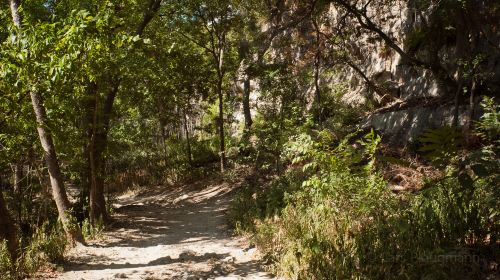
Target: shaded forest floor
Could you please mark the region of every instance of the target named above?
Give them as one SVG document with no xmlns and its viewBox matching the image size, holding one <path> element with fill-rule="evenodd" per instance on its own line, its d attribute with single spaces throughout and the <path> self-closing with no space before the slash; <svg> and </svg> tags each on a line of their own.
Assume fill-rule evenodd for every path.
<svg viewBox="0 0 500 280">
<path fill-rule="evenodd" d="M 89 242 L 88 246 L 75 248 L 68 252 L 67 261 L 63 272 L 58 274 L 57 279 L 179 279 L 274 279 L 267 273 L 263 272 L 256 250 L 250 247 L 246 239 L 232 237 L 227 225 L 227 210 L 237 185 L 212 180 L 179 187 L 156 187 L 140 193 L 129 192 L 118 197 L 114 217 L 115 221 L 110 229 L 106 231 L 100 240 Z"/>
</svg>

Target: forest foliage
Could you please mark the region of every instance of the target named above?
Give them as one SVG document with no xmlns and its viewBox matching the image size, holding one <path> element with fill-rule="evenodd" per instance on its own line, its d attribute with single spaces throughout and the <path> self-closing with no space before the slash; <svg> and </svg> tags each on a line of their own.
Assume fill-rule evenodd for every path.
<svg viewBox="0 0 500 280">
<path fill-rule="evenodd" d="M 86 0 L 82 1 L 10 0 L 0 2 L 0 274 L 7 279 L 29 277 L 49 263 L 62 262 L 66 248 L 96 237 L 113 222 L 113 197 L 126 190 L 200 180 L 207 176 L 232 176 L 232 169 L 243 168 L 251 175 L 231 209 L 231 223 L 237 233 L 248 234 L 270 262 L 272 271 L 293 279 L 479 279 L 498 272 L 499 248 L 499 165 L 500 117 L 498 101 L 498 67 L 494 69 L 499 36 L 500 5 L 495 1 L 460 0 L 410 1 L 412 16 L 421 20 L 400 35 L 387 32 L 382 25 L 400 1 L 302 0 L 287 1 L 193 0 Z M 362 125 L 370 114 L 414 106 L 389 84 L 369 75 L 369 52 L 378 52 L 381 57 L 398 57 L 404 67 L 435 82 L 441 95 L 422 106 L 451 106 L 453 115 L 448 127 L 430 127 L 413 142 L 389 143 L 384 131 L 371 130 Z M 361 81 L 360 102 L 346 102 L 355 81 Z"/>
</svg>

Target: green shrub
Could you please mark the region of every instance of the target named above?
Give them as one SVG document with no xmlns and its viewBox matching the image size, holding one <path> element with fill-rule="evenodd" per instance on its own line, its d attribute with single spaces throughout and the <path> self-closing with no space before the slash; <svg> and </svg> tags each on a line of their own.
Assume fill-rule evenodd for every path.
<svg viewBox="0 0 500 280">
<path fill-rule="evenodd" d="M 483 264 L 498 257 L 498 235 L 500 228 L 498 213 L 500 197 L 496 185 L 498 181 L 498 163 L 491 150 L 486 149 L 448 161 L 446 176 L 434 181 L 429 181 L 421 192 L 416 194 L 394 194 L 387 189 L 387 184 L 376 170 L 377 146 L 381 139 L 372 132 L 357 141 L 353 133 L 333 149 L 328 132 L 323 132 L 313 137 L 304 133 L 292 139 L 285 150 L 283 160 L 291 162 L 292 166 L 283 176 L 273 181 L 270 186 L 243 192 L 233 208 L 233 223 L 239 226 L 240 230 L 253 233 L 253 240 L 274 263 L 275 272 L 293 279 L 474 279 L 484 276 Z"/>
<path fill-rule="evenodd" d="M 14 268 L 11 259 L 10 253 L 8 252 L 7 245 L 5 240 L 1 241 L 0 242 L 0 279 L 4 279 L 6 280 L 10 279 L 14 279 L 14 276 L 12 274 L 14 270 Z"/>
<path fill-rule="evenodd" d="M 18 262 L 17 268 L 19 276 L 24 277 L 32 275 L 37 272 L 40 267 L 48 262 L 59 262 L 63 260 L 63 255 L 67 245 L 67 238 L 61 224 L 59 223 L 52 225 L 48 223 L 44 223 L 40 228 L 38 228 L 29 240 L 29 244 L 21 251 L 23 252 Z"/>
<path fill-rule="evenodd" d="M 478 134 L 484 138 L 493 141 L 497 141 L 497 145 L 499 140 L 500 132 L 500 105 L 496 104 L 493 98 L 488 97 L 484 97 L 481 103 L 481 107 L 484 109 L 484 113 L 480 120 L 477 124 L 478 130 Z"/>
<path fill-rule="evenodd" d="M 84 237 L 85 240 L 93 240 L 100 237 L 101 236 L 104 229 L 104 223 L 101 218 L 99 220 L 95 226 L 94 226 L 90 223 L 89 219 L 85 219 L 82 224 L 82 233 Z"/>
</svg>

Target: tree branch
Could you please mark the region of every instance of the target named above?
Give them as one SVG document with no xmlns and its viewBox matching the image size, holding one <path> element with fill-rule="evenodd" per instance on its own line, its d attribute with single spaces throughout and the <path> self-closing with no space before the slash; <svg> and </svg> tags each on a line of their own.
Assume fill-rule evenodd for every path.
<svg viewBox="0 0 500 280">
<path fill-rule="evenodd" d="M 143 33 L 146 27 L 154 17 L 155 15 L 158 11 L 161 5 L 162 0 L 150 0 L 149 4 L 144 13 L 143 19 L 139 25 L 138 26 L 135 34 L 141 36 Z"/>
</svg>

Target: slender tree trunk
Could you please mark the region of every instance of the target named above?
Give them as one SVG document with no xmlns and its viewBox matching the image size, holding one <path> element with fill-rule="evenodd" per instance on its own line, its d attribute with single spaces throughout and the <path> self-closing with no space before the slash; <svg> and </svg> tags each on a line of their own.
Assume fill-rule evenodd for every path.
<svg viewBox="0 0 500 280">
<path fill-rule="evenodd" d="M 2 190 L 0 188 L 0 242 L 7 239 L 7 247 L 11 256 L 11 258 L 14 262 L 17 258 L 18 254 L 18 241 L 16 232 L 17 232 L 14 222 L 10 214 L 7 209 L 3 196 Z"/>
<path fill-rule="evenodd" d="M 218 77 L 217 84 L 217 88 L 219 107 L 219 128 L 220 150 L 220 169 L 223 174 L 227 166 L 227 161 L 225 147 L 224 119 L 224 113 L 223 109 L 224 105 L 223 94 L 223 87 L 224 71 L 223 67 L 224 59 L 224 45 L 225 35 L 221 35 L 222 39 L 219 39 L 218 54 L 216 55 L 214 54 L 214 60 L 217 65 L 217 71 Z"/>
<path fill-rule="evenodd" d="M 227 163 L 226 155 L 225 150 L 225 143 L 224 122 L 223 100 L 223 92 L 222 85 L 223 75 L 219 74 L 217 86 L 218 97 L 219 107 L 219 119 L 218 123 L 219 129 L 220 151 L 220 169 L 222 173 L 225 171 Z"/>
<path fill-rule="evenodd" d="M 250 74 L 247 73 L 245 76 L 244 85 L 243 83 L 244 88 L 243 93 L 243 110 L 245 121 L 245 129 L 246 131 L 250 130 L 253 123 L 252 117 L 251 114 L 250 102 L 251 84 L 251 79 Z"/>
<path fill-rule="evenodd" d="M 459 70 L 458 77 L 459 75 L 458 83 L 458 87 L 455 93 L 454 100 L 453 119 L 453 121 L 452 126 L 456 128 L 457 127 L 459 126 L 459 118 L 460 98 L 462 94 L 463 86 L 463 75 L 461 70 Z"/>
<path fill-rule="evenodd" d="M 454 110 L 453 127 L 459 127 L 459 114 L 460 102 L 462 98 L 463 94 L 463 89 L 464 83 L 467 84 L 464 80 L 464 66 L 460 64 L 460 60 L 463 60 L 466 56 L 469 33 L 466 26 L 464 22 L 465 17 L 462 9 L 458 7 L 455 12 L 456 30 L 456 44 L 455 55 L 458 62 L 457 80 L 458 86 L 455 93 L 454 100 Z"/>
<path fill-rule="evenodd" d="M 90 155 L 88 142 L 89 144 L 90 142 L 87 137 L 86 141 L 82 147 L 83 163 L 80 172 L 81 185 L 81 189 L 79 199 L 79 203 L 81 207 L 79 210 L 79 214 L 82 219 L 88 218 L 88 213 L 85 206 L 88 205 L 90 189 L 90 180 L 89 180 L 91 172 L 90 163 Z"/>
<path fill-rule="evenodd" d="M 20 0 L 9 0 L 10 4 L 11 13 L 13 21 L 15 26 L 19 28 L 21 27 L 21 17 L 19 12 Z"/>
<path fill-rule="evenodd" d="M 322 108 L 321 101 L 320 78 L 321 56 L 320 30 L 317 22 L 313 19 L 313 24 L 316 31 L 316 49 L 314 61 L 314 78 L 315 96 L 316 112 L 316 116 L 319 126 L 322 127 Z"/>
<path fill-rule="evenodd" d="M 49 174 L 52 190 L 52 194 L 57 206 L 59 217 L 68 236 L 71 242 L 82 243 L 84 242 L 81 231 L 78 225 L 72 221 L 70 210 L 71 207 L 66 192 L 63 179 L 56 153 L 55 148 L 50 130 L 47 125 L 46 114 L 45 108 L 43 104 L 42 96 L 36 92 L 31 92 L 30 95 L 37 122 L 37 128 Z"/>
<path fill-rule="evenodd" d="M 477 101 L 477 93 L 476 95 L 477 88 L 477 84 L 476 79 L 473 78 L 471 84 L 470 94 L 469 99 L 469 106 L 468 115 L 466 120 L 466 124 L 464 127 L 464 133 L 467 137 L 467 139 L 470 143 L 470 140 L 474 137 L 470 137 L 472 136 L 471 130 L 472 131 L 474 127 L 474 117 L 476 109 Z"/>
<path fill-rule="evenodd" d="M 97 84 L 93 82 L 89 82 L 87 85 L 86 92 L 82 102 L 82 105 L 84 109 L 84 116 L 82 120 L 82 129 L 84 130 L 85 136 L 86 141 L 82 148 L 83 152 L 82 153 L 84 157 L 84 163 L 82 167 L 81 174 L 82 185 L 81 188 L 80 202 L 82 205 L 88 205 L 89 201 L 91 185 L 92 168 L 91 167 L 91 153 L 90 153 L 93 134 L 93 130 L 94 116 L 96 108 L 96 104 L 95 100 L 97 93 L 98 89 Z M 83 216 L 87 217 L 89 213 L 83 210 Z"/>
<path fill-rule="evenodd" d="M 186 136 L 187 146 L 187 148 L 188 162 L 191 167 L 193 164 L 192 153 L 191 148 L 190 137 L 188 128 L 187 123 L 187 115 L 185 111 L 184 111 L 183 117 L 184 115 L 184 128 Z"/>
<path fill-rule="evenodd" d="M 386 97 L 386 93 L 378 86 L 366 76 L 366 75 L 356 64 L 349 60 L 346 60 L 345 63 L 349 66 L 362 77 L 366 84 L 368 88 L 372 90 L 382 98 Z M 372 99 L 374 101 L 375 101 L 373 97 Z"/>
<path fill-rule="evenodd" d="M 22 202 L 20 194 L 21 189 L 22 171 L 22 165 L 16 164 L 14 168 L 14 192 L 18 205 L 16 205 L 18 215 L 19 223 L 21 219 Z M 22 25 L 21 24 L 21 16 L 19 12 L 20 0 L 9 0 L 12 18 L 15 26 L 20 29 Z"/>
<path fill-rule="evenodd" d="M 22 203 L 23 199 L 22 194 L 23 186 L 22 188 L 23 172 L 23 167 L 22 163 L 18 163 L 14 165 L 14 196 L 16 200 L 16 210 L 17 214 L 18 224 L 21 224 L 22 218 Z"/>
<path fill-rule="evenodd" d="M 321 98 L 321 94 L 319 76 L 320 69 L 319 54 L 316 54 L 315 65 L 314 75 L 315 87 L 315 91 L 316 115 L 318 123 L 321 128 L 322 125 L 322 113 Z"/>
<path fill-rule="evenodd" d="M 167 166 L 168 158 L 167 135 L 166 137 L 165 125 L 166 125 L 162 117 L 163 113 L 159 116 L 160 130 L 162 141 L 163 156 L 164 164 L 165 168 Z"/>
</svg>

